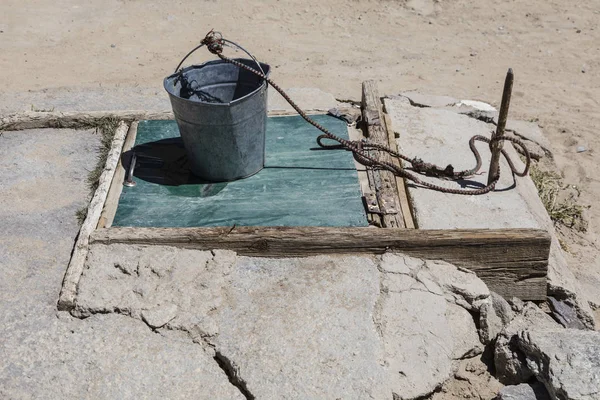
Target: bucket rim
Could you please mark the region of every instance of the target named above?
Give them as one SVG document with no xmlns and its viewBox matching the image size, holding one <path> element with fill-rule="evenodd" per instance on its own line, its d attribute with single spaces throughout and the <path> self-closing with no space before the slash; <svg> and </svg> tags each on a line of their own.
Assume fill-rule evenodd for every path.
<svg viewBox="0 0 600 400">
<path fill-rule="evenodd" d="M 163 83 L 163 87 L 170 96 L 176 97 L 178 100 L 194 104 L 200 104 L 217 107 L 222 106 L 230 106 L 241 102 L 252 96 L 267 86 L 267 81 L 263 79 L 262 84 L 254 90 L 246 95 L 227 103 L 213 103 L 202 101 L 197 101 L 183 98 L 171 92 L 167 87 L 167 82 L 175 78 L 180 72 L 176 72 L 164 78 Z M 223 60 L 213 60 L 205 62 L 201 64 L 194 64 L 184 68 L 181 71 L 185 72 L 189 70 L 201 68 L 213 64 L 224 64 L 233 65 Z M 260 62 L 261 65 L 267 67 L 266 76 L 268 77 L 270 73 L 270 65 L 265 63 Z M 254 60 L 243 58 L 236 58 L 232 60 L 241 62 L 242 61 L 248 61 L 254 63 Z M 234 67 L 240 68 L 234 65 Z"/>
</svg>

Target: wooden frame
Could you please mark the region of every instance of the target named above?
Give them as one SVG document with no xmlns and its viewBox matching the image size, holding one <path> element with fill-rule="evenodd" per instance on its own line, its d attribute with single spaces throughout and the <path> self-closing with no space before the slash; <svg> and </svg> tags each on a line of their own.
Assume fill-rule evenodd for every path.
<svg viewBox="0 0 600 400">
<path fill-rule="evenodd" d="M 122 192 L 123 185 L 123 181 L 126 177 L 126 170 L 122 163 L 121 156 L 119 158 L 115 173 L 111 183 L 110 188 L 99 219 L 97 225 L 98 228 L 103 228 L 111 226 L 115 216 L 120 196 Z M 120 154 L 122 154 L 128 151 L 133 147 L 137 135 L 138 121 L 135 121 L 130 124 L 129 130 L 123 144 L 122 150 Z"/>
<path fill-rule="evenodd" d="M 269 257 L 302 257 L 321 254 L 337 254 L 360 253 L 380 254 L 390 251 L 400 252 L 419 258 L 444 260 L 472 270 L 494 291 L 506 297 L 514 296 L 530 300 L 545 300 L 548 257 L 551 240 L 547 231 L 533 229 L 467 230 L 424 230 L 381 228 L 266 227 L 172 228 L 115 228 L 99 229 L 92 234 L 89 242 L 108 245 L 112 244 L 161 245 L 202 250 L 223 249 L 236 251 L 239 255 Z"/>
<path fill-rule="evenodd" d="M 516 296 L 526 300 L 545 300 L 548 259 L 551 239 L 547 231 L 531 229 L 420 230 L 415 228 L 403 178 L 381 176 L 382 172 L 364 168 L 358 169 L 363 194 L 366 186 L 373 194 L 371 200 L 377 203 L 377 212 L 370 214 L 370 220 L 376 221 L 385 228 L 257 227 L 190 228 L 123 228 L 111 227 L 126 172 L 120 160 L 122 152 L 130 149 L 135 141 L 138 119 L 173 119 L 172 112 L 125 111 L 120 112 L 56 113 L 27 113 L 0 119 L 0 130 L 11 130 L 45 128 L 85 128 L 105 117 L 118 118 L 122 121 L 117 129 L 99 185 L 89 205 L 87 217 L 80 230 L 64 279 L 58 303 L 59 310 L 71 310 L 75 305 L 78 286 L 90 244 L 105 244 L 122 243 L 142 245 L 161 245 L 208 250 L 217 248 L 233 250 L 242 255 L 272 257 L 300 257 L 321 254 L 381 254 L 387 251 L 395 251 L 426 259 L 441 259 L 472 270 L 493 290 L 506 297 Z M 363 113 L 367 122 L 366 131 L 370 138 L 392 147 L 396 146 L 394 131 L 382 108 L 374 83 L 363 84 Z M 389 204 L 390 195 L 394 200 L 393 213 L 381 213 Z M 296 113 L 284 111 L 268 115 L 293 115 Z"/>
<path fill-rule="evenodd" d="M 396 177 L 391 171 L 371 168 L 368 172 L 370 184 L 374 189 L 378 205 L 377 209 L 379 214 L 382 227 L 387 228 L 405 228 L 406 226 L 400 205 L 400 200 L 396 181 Z M 377 86 L 374 81 L 365 81 L 362 87 L 362 108 L 363 124 L 365 125 L 366 135 L 370 142 L 388 147 L 390 146 L 389 137 L 384 120 L 382 110 L 381 99 L 378 93 Z M 393 162 L 392 157 L 388 153 L 375 150 L 369 152 L 371 156 L 377 159 L 388 162 Z"/>
<path fill-rule="evenodd" d="M 114 177 L 117 166 L 120 160 L 122 149 L 128 130 L 128 126 L 125 122 L 121 121 L 116 130 L 107 158 L 104 170 L 99 179 L 98 186 L 89 204 L 86 217 L 80 229 L 63 281 L 63 283 L 58 302 L 58 308 L 62 310 L 74 307 L 77 292 L 77 288 L 84 266 L 88 251 L 90 234 L 96 229 Z"/>
</svg>

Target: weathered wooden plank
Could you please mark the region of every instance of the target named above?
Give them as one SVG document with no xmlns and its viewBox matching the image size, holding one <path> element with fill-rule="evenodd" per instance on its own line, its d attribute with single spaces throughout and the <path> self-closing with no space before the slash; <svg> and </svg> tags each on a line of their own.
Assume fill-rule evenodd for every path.
<svg viewBox="0 0 600 400">
<path fill-rule="evenodd" d="M 173 114 L 169 111 L 158 112 L 138 111 L 91 111 L 87 112 L 28 112 L 7 116 L 0 119 L 0 130 L 18 130 L 48 128 L 63 128 L 80 129 L 92 127 L 100 120 L 104 118 L 114 118 L 128 123 L 137 120 L 173 119 Z"/>
<path fill-rule="evenodd" d="M 381 218 L 383 227 L 394 228 L 401 228 L 405 227 L 404 220 L 399 202 L 395 175 L 391 172 L 386 170 L 374 170 L 372 175 L 374 179 L 375 188 L 381 214 Z M 375 81 L 365 81 L 362 85 L 362 105 L 363 121 L 365 122 L 369 140 L 374 143 L 388 146 L 388 135 L 382 123 L 381 103 Z M 392 162 L 392 158 L 388 153 L 377 151 L 371 151 L 370 154 L 383 161 Z"/>
<path fill-rule="evenodd" d="M 97 111 L 57 112 L 53 111 L 49 112 L 39 112 L 35 111 L 19 113 L 6 116 L 0 118 L 0 131 L 11 131 L 31 129 L 54 128 L 60 128 L 81 129 L 91 127 L 98 121 L 104 118 L 114 118 L 128 123 L 141 120 L 170 120 L 174 119 L 173 111 L 157 111 L 127 110 L 123 111 L 117 110 L 112 111 Z M 268 111 L 269 116 L 283 116 L 296 115 L 298 112 L 283 110 Z M 306 110 L 306 114 L 313 115 L 325 114 L 326 110 L 314 109 L 316 110 Z"/>
<path fill-rule="evenodd" d="M 369 177 L 369 170 L 354 158 L 354 164 L 357 171 L 358 178 L 365 205 L 365 212 L 367 212 L 367 219 L 370 225 L 381 226 L 381 222 L 379 214 L 379 207 L 375 193 L 371 188 Z M 354 126 L 348 126 L 348 136 L 351 141 L 359 141 L 364 138 L 362 130 L 359 129 Z M 372 205 L 372 200 L 374 197 L 374 205 L 376 205 L 376 210 Z"/>
<path fill-rule="evenodd" d="M 416 225 L 413 217 L 405 181 L 401 176 L 395 176 L 399 202 L 404 222 L 404 226 L 409 229 L 415 229 Z M 396 140 L 397 135 L 393 128 L 391 120 L 388 114 L 384 113 L 384 117 L 385 125 L 388 136 L 389 147 L 396 152 L 398 150 Z M 392 157 L 392 162 L 397 166 L 402 167 L 402 160 Z"/>
<path fill-rule="evenodd" d="M 80 229 L 69 264 L 66 271 L 58 303 L 59 309 L 64 310 L 71 309 L 74 305 L 77 291 L 77 287 L 84 267 L 84 263 L 87 256 L 89 239 L 91 233 L 96 229 L 118 162 L 121 154 L 121 150 L 128 130 L 128 125 L 122 121 L 116 130 L 107 158 L 104 170 L 99 179 L 99 184 L 88 207 L 87 216 Z"/>
<path fill-rule="evenodd" d="M 134 145 L 137 133 L 138 121 L 134 121 L 130 127 L 123 145 L 123 148 L 116 168 L 102 213 L 98 223 L 99 228 L 111 227 L 117 208 L 119 199 L 121 194 L 126 173 L 126 169 L 122 164 L 122 154 L 130 150 Z"/>
<path fill-rule="evenodd" d="M 267 257 L 299 257 L 322 254 L 372 253 L 381 254 L 387 251 L 395 251 L 422 258 L 443 260 L 474 270 L 491 289 L 507 297 L 515 296 L 528 300 L 544 300 L 546 295 L 546 281 L 550 239 L 547 231 L 531 229 L 469 230 L 423 230 L 401 229 L 297 227 L 220 227 L 216 228 L 117 228 L 99 229 L 91 235 L 90 242 L 105 244 L 122 243 L 144 245 L 163 245 L 204 250 L 223 249 L 235 251 L 241 255 Z"/>
<path fill-rule="evenodd" d="M 365 196 L 365 202 L 371 201 L 371 197 L 374 196 L 377 203 L 377 207 L 371 207 L 372 212 L 368 213 L 368 219 L 370 224 L 378 227 L 382 227 L 382 218 L 381 211 L 379 207 L 379 201 L 376 194 L 375 189 L 376 186 L 375 181 L 374 170 L 371 168 L 366 168 L 366 175 L 369 186 L 372 191 L 369 196 Z"/>
</svg>

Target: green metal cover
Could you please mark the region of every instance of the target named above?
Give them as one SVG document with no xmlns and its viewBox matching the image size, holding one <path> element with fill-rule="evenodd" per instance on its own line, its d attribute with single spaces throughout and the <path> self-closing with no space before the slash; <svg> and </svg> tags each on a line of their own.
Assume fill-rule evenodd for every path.
<svg viewBox="0 0 600 400">
<path fill-rule="evenodd" d="M 248 178 L 228 183 L 202 183 L 190 174 L 177 126 L 174 121 L 140 121 L 134 148 L 138 159 L 135 175 L 136 187 L 123 187 L 112 226 L 151 227 L 264 226 L 315 226 L 352 227 L 368 225 L 361 197 L 361 192 L 352 154 L 343 150 L 324 150 L 319 148 L 314 139 L 321 133 L 298 116 L 269 117 L 267 125 L 265 168 L 257 174 Z M 337 135 L 348 139 L 347 128 L 345 122 L 320 114 L 315 120 Z"/>
</svg>

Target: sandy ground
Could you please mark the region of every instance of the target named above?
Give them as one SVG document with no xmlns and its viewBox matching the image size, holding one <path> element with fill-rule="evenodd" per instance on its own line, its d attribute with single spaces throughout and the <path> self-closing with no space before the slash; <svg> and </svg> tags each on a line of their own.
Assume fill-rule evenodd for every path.
<svg viewBox="0 0 600 400">
<path fill-rule="evenodd" d="M 272 78 L 285 87 L 317 87 L 342 99 L 360 99 L 360 81 L 378 79 L 382 93 L 391 94 L 413 89 L 426 93 L 481 100 L 499 106 L 504 75 L 510 66 L 515 70 L 516 80 L 511 112 L 511 117 L 538 121 L 554 146 L 554 162 L 568 183 L 582 189 L 581 202 L 592 206 L 587 212 L 589 227 L 587 234 L 567 233 L 566 240 L 570 250 L 569 262 L 587 291 L 590 300 L 600 305 L 600 251 L 598 243 L 600 212 L 593 199 L 600 195 L 600 179 L 596 176 L 600 138 L 596 131 L 600 118 L 600 0 L 586 0 L 576 3 L 554 0 L 509 1 L 423 0 L 395 1 L 391 0 L 265 1 L 191 1 L 110 0 L 85 2 L 77 0 L 1 0 L 0 5 L 0 98 L 4 104 L 23 93 L 67 88 L 79 91 L 98 90 L 154 89 L 156 96 L 163 96 L 162 79 L 171 72 L 182 56 L 213 27 L 251 50 L 257 57 L 273 66 Z M 52 308 L 55 289 L 50 287 L 40 289 L 37 285 L 43 307 Z M 195 62 L 214 58 L 204 51 L 193 58 Z M 576 146 L 585 146 L 588 151 L 577 153 Z"/>
<path fill-rule="evenodd" d="M 158 2 L 138 0 L 112 0 L 89 2 L 73 0 L 3 0 L 0 4 L 0 78 L 3 83 L 1 95 L 9 98 L 17 93 L 66 87 L 79 89 L 144 87 L 156 89 L 157 95 L 162 95 L 162 78 L 171 72 L 181 57 L 213 27 L 251 50 L 258 58 L 274 66 L 272 78 L 286 87 L 317 87 L 344 99 L 359 99 L 361 80 L 378 79 L 382 93 L 392 94 L 411 89 L 427 93 L 482 100 L 498 106 L 505 72 L 509 66 L 515 70 L 516 80 L 511 112 L 511 117 L 538 121 L 553 144 L 556 164 L 568 183 L 582 189 L 581 203 L 593 206 L 588 210 L 589 228 L 587 234 L 568 234 L 570 264 L 589 291 L 591 300 L 600 304 L 600 262 L 598 242 L 600 212 L 592 200 L 600 194 L 600 179 L 595 175 L 600 140 L 595 129 L 600 125 L 600 0 L 590 0 L 576 3 L 553 0 L 509 1 L 505 2 L 453 0 L 365 1 L 340 0 L 324 1 L 196 1 Z M 203 51 L 193 61 L 204 61 L 213 57 Z M 585 146 L 588 151 L 577 153 L 576 146 Z"/>
</svg>

